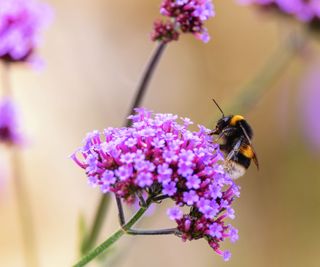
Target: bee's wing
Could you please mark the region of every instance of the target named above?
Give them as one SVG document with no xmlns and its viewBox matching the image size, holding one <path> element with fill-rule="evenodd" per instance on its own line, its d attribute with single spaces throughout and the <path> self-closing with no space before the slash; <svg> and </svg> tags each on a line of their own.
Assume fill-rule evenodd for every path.
<svg viewBox="0 0 320 267">
<path fill-rule="evenodd" d="M 240 126 L 250 146 L 253 152 L 253 158 L 252 158 L 257 168 L 258 170 L 259 168 L 259 164 L 257 156 L 253 146 L 251 140 L 248 135 L 245 129 L 241 123 L 240 122 Z"/>
<path fill-rule="evenodd" d="M 249 144 L 252 145 L 251 139 L 250 138 L 245 129 L 241 123 L 240 121 L 240 125 L 239 123 L 241 129 L 242 129 L 243 132 Z"/>
<path fill-rule="evenodd" d="M 252 145 L 250 145 L 253 152 L 253 158 L 252 158 L 258 170 L 259 170 L 259 162 L 255 151 Z"/>
</svg>

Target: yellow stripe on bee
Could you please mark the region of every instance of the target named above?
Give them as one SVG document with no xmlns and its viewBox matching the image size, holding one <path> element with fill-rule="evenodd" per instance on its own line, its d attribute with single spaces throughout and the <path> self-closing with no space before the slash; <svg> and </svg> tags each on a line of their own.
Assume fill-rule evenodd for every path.
<svg viewBox="0 0 320 267">
<path fill-rule="evenodd" d="M 240 153 L 247 158 L 252 159 L 254 156 L 254 152 L 252 148 L 250 147 L 252 146 L 242 146 L 240 149 Z"/>
<path fill-rule="evenodd" d="M 235 126 L 238 121 L 244 120 L 244 117 L 240 115 L 234 115 L 231 119 L 230 124 L 231 126 Z"/>
</svg>

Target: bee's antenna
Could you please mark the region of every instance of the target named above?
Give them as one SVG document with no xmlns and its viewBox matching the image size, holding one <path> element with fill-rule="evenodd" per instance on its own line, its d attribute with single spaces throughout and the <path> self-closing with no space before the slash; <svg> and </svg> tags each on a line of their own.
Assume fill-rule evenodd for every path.
<svg viewBox="0 0 320 267">
<path fill-rule="evenodd" d="M 223 111 L 215 100 L 216 99 L 212 99 L 215 104 L 221 112 L 223 117 L 225 117 L 224 112 Z"/>
</svg>

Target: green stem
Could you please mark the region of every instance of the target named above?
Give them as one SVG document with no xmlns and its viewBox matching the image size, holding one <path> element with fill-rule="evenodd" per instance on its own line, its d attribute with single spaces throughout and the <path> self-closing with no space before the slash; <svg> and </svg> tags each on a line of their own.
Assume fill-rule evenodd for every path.
<svg viewBox="0 0 320 267">
<path fill-rule="evenodd" d="M 155 70 L 164 51 L 166 47 L 167 43 L 163 42 L 159 42 L 158 45 L 152 54 L 148 63 L 145 69 L 139 84 L 135 95 L 134 100 L 129 110 L 128 116 L 132 114 L 133 113 L 135 108 L 140 106 L 147 89 Z M 127 120 L 126 126 L 128 127 L 131 126 L 131 121 Z"/>
<path fill-rule="evenodd" d="M 16 198 L 18 214 L 21 226 L 21 230 L 23 242 L 23 247 L 25 255 L 26 266 L 33 267 L 38 266 L 38 261 L 37 257 L 34 230 L 31 210 L 29 196 L 26 188 L 23 183 L 21 157 L 20 151 L 12 145 L 11 150 L 12 178 L 15 191 L 15 198 Z M 8 97 L 12 97 L 12 92 L 10 74 L 10 68 L 11 66 L 9 62 L 4 62 L 3 65 L 2 83 L 4 95 Z"/>
<path fill-rule="evenodd" d="M 32 267 L 36 267 L 38 264 L 36 253 L 33 224 L 30 205 L 28 194 L 24 185 L 23 186 L 21 171 L 21 161 L 19 151 L 13 150 L 12 153 L 13 153 L 12 158 L 13 178 L 15 189 L 16 196 L 16 200 L 18 205 L 18 213 L 19 213 L 22 232 L 26 261 L 26 266 Z"/>
<path fill-rule="evenodd" d="M 95 218 L 92 226 L 92 230 L 90 234 L 86 236 L 82 243 L 81 250 L 82 256 L 86 253 L 93 247 L 97 240 L 100 230 L 102 227 L 103 222 L 104 218 L 106 215 L 107 209 L 109 205 L 111 199 L 110 194 L 105 195 L 104 193 L 101 197 L 100 203 L 96 212 Z"/>
<path fill-rule="evenodd" d="M 102 253 L 111 246 L 125 234 L 126 234 L 127 230 L 128 230 L 139 220 L 149 207 L 150 203 L 145 207 L 141 207 L 125 225 L 114 233 L 108 239 L 92 250 L 82 258 L 79 262 L 72 266 L 75 267 L 80 267 L 84 266 L 95 258 Z"/>
<path fill-rule="evenodd" d="M 272 86 L 281 76 L 295 56 L 302 49 L 306 42 L 306 36 L 298 36 L 295 34 L 290 34 L 280 45 L 264 66 L 250 82 L 241 90 L 239 95 L 235 98 L 232 105 L 226 109 L 228 113 L 232 114 L 232 111 L 237 111 L 237 113 L 247 113 L 258 101 L 266 90 L 268 88 Z"/>
</svg>

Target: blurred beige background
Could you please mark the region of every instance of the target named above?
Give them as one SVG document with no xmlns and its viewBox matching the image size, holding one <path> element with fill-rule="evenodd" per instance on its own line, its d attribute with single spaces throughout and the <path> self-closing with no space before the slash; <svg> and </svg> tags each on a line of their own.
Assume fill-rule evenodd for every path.
<svg viewBox="0 0 320 267">
<path fill-rule="evenodd" d="M 82 212 L 90 222 L 100 195 L 99 191 L 88 186 L 83 172 L 67 157 L 77 148 L 88 131 L 121 125 L 131 102 L 139 76 L 154 46 L 149 40 L 149 33 L 154 19 L 158 16 L 159 0 L 102 1 L 69 0 L 65 1 L 50 0 L 56 14 L 55 21 L 46 33 L 41 53 L 47 65 L 43 73 L 35 73 L 25 68 L 15 68 L 12 74 L 14 93 L 21 107 L 26 131 L 30 139 L 30 146 L 23 151 L 24 181 L 32 198 L 32 202 L 41 267 L 71 266 L 77 258 L 78 215 Z M 183 243 L 175 237 L 124 237 L 116 247 L 121 250 L 121 260 L 108 266 L 130 267 L 171 266 L 193 267 L 197 266 L 260 267 L 320 267 L 320 207 L 319 151 L 310 150 L 302 133 L 299 118 L 299 82 L 311 57 L 294 60 L 285 73 L 246 116 L 255 130 L 254 144 L 259 156 L 261 169 L 258 173 L 253 165 L 239 183 L 242 188 L 241 197 L 236 203 L 236 218 L 233 224 L 239 229 L 240 239 L 235 245 L 225 242 L 224 247 L 230 249 L 233 254 L 231 261 L 226 263 L 212 251 L 205 241 Z M 284 25 L 279 25 L 278 21 L 259 15 L 253 9 L 238 6 L 231 0 L 215 0 L 217 16 L 207 23 L 213 41 L 206 45 L 189 36 L 183 36 L 180 41 L 170 44 L 164 55 L 144 101 L 144 106 L 158 112 L 170 112 L 189 117 L 197 123 L 211 126 L 220 115 L 210 100 L 214 96 L 224 107 L 232 102 L 236 93 L 261 68 L 280 42 Z M 1 166 L 4 183 L 0 196 L 0 266 L 11 267 L 24 266 L 22 246 L 10 172 L 5 149 L 1 148 Z M 165 205 L 152 217 L 147 218 L 140 224 L 150 229 L 173 224 L 165 217 Z M 115 208 L 113 203 L 104 230 L 105 238 L 118 227 Z M 319 53 L 316 44 L 312 44 L 313 53 Z"/>
</svg>

